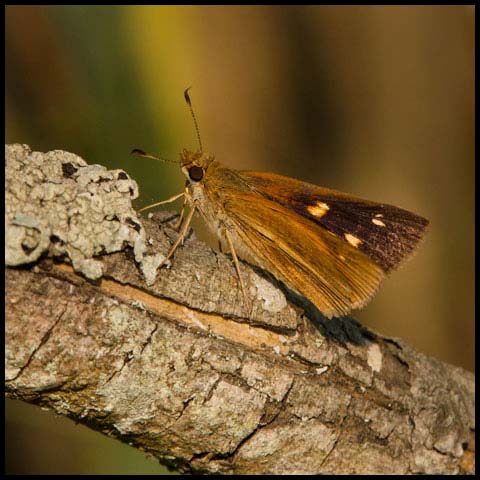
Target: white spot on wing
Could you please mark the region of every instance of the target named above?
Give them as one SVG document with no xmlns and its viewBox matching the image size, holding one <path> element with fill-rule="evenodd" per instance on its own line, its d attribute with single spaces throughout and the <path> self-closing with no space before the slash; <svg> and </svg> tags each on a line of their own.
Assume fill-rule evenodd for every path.
<svg viewBox="0 0 480 480">
<path fill-rule="evenodd" d="M 329 207 L 326 203 L 322 202 L 317 202 L 317 204 L 312 206 L 308 206 L 307 209 L 310 214 L 316 217 L 320 218 L 326 214 L 330 208 Z"/>
<path fill-rule="evenodd" d="M 372 220 L 372 224 L 373 223 L 378 226 L 384 227 L 386 226 L 383 221 L 376 219 L 378 218 L 373 218 Z"/>
<path fill-rule="evenodd" d="M 361 245 L 361 240 L 353 235 L 348 233 L 345 233 L 344 235 L 346 240 L 353 246 L 356 248 L 357 248 L 360 243 Z"/>
</svg>

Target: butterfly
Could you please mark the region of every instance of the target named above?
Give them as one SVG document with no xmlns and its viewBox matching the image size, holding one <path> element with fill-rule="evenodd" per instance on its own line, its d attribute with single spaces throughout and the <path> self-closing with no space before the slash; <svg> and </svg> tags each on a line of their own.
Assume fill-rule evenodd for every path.
<svg viewBox="0 0 480 480">
<path fill-rule="evenodd" d="M 198 212 L 222 244 L 229 248 L 236 267 L 244 297 L 247 297 L 239 266 L 239 257 L 246 259 L 268 271 L 291 288 L 307 298 L 328 318 L 347 315 L 351 310 L 363 307 L 373 297 L 381 281 L 413 251 L 425 233 L 428 220 L 411 212 L 391 205 L 364 200 L 344 193 L 272 173 L 236 170 L 226 167 L 212 155 L 204 152 L 198 131 L 198 126 L 187 89 L 184 94 L 195 124 L 200 147 L 198 151 L 182 150 L 179 163 L 186 178 L 185 191 L 171 198 L 146 207 L 142 210 L 184 197 L 184 205 L 180 219 L 179 236 L 168 253 L 166 259 L 172 256 L 185 237 L 194 214 Z M 133 153 L 150 158 L 160 159 L 135 148 Z M 185 216 L 186 206 L 190 209 Z"/>
</svg>

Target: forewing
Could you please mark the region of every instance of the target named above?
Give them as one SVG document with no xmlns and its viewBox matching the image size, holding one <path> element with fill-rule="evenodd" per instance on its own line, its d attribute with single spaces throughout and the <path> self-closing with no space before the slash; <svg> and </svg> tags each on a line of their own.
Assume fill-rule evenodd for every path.
<svg viewBox="0 0 480 480">
<path fill-rule="evenodd" d="M 300 215 L 310 222 L 327 230 L 343 241 L 364 253 L 387 273 L 398 265 L 413 250 L 424 235 L 429 220 L 410 212 L 387 204 L 382 204 L 359 199 L 346 194 L 275 174 L 250 171 L 241 171 L 237 174 L 255 191 L 273 202 L 277 202 L 290 211 Z"/>
</svg>

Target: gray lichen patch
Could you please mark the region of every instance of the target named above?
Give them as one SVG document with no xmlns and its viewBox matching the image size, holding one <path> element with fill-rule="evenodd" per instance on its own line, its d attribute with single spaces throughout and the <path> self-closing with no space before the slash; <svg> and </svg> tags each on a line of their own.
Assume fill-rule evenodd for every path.
<svg viewBox="0 0 480 480">
<path fill-rule="evenodd" d="M 136 261 L 139 262 L 149 284 L 155 280 L 156 268 L 163 259 L 161 254 L 147 255 L 145 231 L 131 204 L 132 200 L 138 197 L 138 185 L 122 170 L 109 170 L 99 165 L 89 165 L 81 158 L 74 154 L 58 150 L 45 153 L 31 151 L 27 145 L 5 145 L 6 174 L 5 249 L 6 266 L 17 266 L 34 262 L 44 253 L 53 256 L 68 255 L 75 270 L 81 272 L 89 279 L 99 279 L 103 273 L 102 263 L 94 258 L 100 254 L 121 251 L 126 245 L 133 247 Z"/>
<path fill-rule="evenodd" d="M 282 291 L 275 287 L 265 279 L 261 277 L 256 273 L 252 271 L 250 274 L 252 278 L 252 283 L 256 288 L 256 292 L 252 292 L 262 300 L 265 309 L 274 313 L 277 313 L 287 307 L 287 302 L 285 296 Z"/>
</svg>

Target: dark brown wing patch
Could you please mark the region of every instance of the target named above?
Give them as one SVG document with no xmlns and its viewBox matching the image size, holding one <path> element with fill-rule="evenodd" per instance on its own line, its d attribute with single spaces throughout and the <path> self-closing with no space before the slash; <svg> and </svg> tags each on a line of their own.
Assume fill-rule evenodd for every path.
<svg viewBox="0 0 480 480">
<path fill-rule="evenodd" d="M 388 204 L 381 204 L 364 200 L 339 192 L 278 175 L 260 172 L 242 171 L 238 174 L 258 193 L 273 201 L 277 202 L 329 231 L 364 253 L 387 273 L 394 268 L 413 251 L 425 232 L 429 220 L 405 210 Z"/>
</svg>

